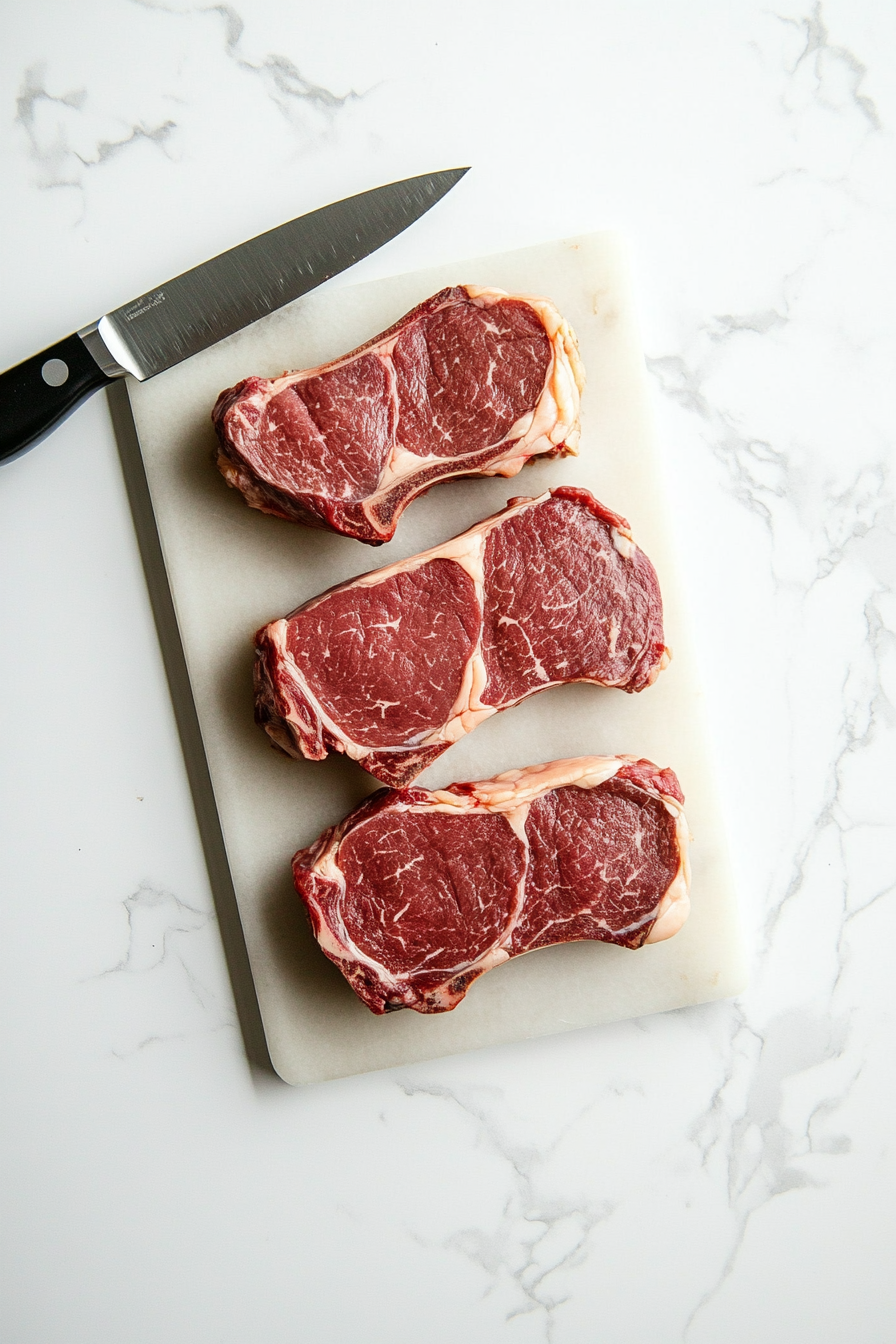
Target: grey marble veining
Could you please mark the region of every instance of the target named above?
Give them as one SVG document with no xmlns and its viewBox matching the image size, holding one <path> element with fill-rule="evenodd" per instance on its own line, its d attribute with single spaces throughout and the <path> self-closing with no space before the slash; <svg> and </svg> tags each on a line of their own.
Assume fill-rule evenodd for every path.
<svg viewBox="0 0 896 1344">
<path fill-rule="evenodd" d="M 130 0 L 134 4 L 159 13 L 191 19 L 213 16 L 220 21 L 220 31 L 226 56 L 242 71 L 259 79 L 264 93 L 286 117 L 304 131 L 308 130 L 308 113 L 313 112 L 331 120 L 348 102 L 356 100 L 361 96 L 354 89 L 340 95 L 304 76 L 290 57 L 280 53 L 268 53 L 255 59 L 247 56 L 243 48 L 244 20 L 233 6 L 228 4 L 206 5 L 170 5 L 157 0 Z"/>
<path fill-rule="evenodd" d="M 191 905 L 167 891 L 158 889 L 145 881 L 121 903 L 127 923 L 127 943 L 118 961 L 90 978 L 90 983 L 103 982 L 99 993 L 115 1001 L 116 1030 L 111 1052 L 116 1058 L 125 1058 L 148 1047 L 183 1038 L 190 1031 L 236 1030 L 237 1022 L 230 996 L 215 975 L 216 925 L 213 909 Z M 146 1010 L 150 1003 L 156 1005 L 158 1020 L 155 1025 Z M 152 978 L 150 993 L 144 986 Z"/>
<path fill-rule="evenodd" d="M 139 123 L 123 127 L 120 134 L 94 126 L 84 135 L 85 124 L 95 120 L 95 115 L 89 105 L 87 90 L 83 88 L 57 93 L 48 90 L 46 65 L 39 63 L 26 70 L 16 100 L 16 123 L 24 133 L 30 157 L 38 170 L 36 182 L 41 189 L 80 188 L 86 172 L 138 142 L 147 141 L 166 152 L 178 124 L 170 118 L 151 125 Z"/>
<path fill-rule="evenodd" d="M 468 255 L 610 224 L 629 231 L 639 263 L 647 360 L 742 889 L 754 978 L 740 1000 L 294 1093 L 250 1073 L 245 1064 L 110 431 L 100 402 L 78 413 L 46 445 L 0 471 L 4 648 L 3 717 L 4 1074 L 16 1103 L 3 1123 L 12 1226 L 4 1336 L 18 1344 L 107 1339 L 194 1341 L 396 1339 L 625 1344 L 884 1343 L 892 1336 L 895 1168 L 892 1144 L 896 814 L 892 782 L 896 726 L 896 512 L 894 506 L 893 29 L 888 7 L 873 0 L 768 11 L 757 4 L 618 7 L 561 2 L 548 29 L 533 11 L 462 2 L 447 14 L 392 2 L 373 19 L 361 4 L 312 11 L 247 0 L 236 6 L 90 0 L 73 26 L 66 6 L 46 0 L 18 18 L 3 55 L 9 93 L 0 149 L 8 201 L 2 284 L 19 340 L 58 335 L 192 260 L 293 213 L 299 186 L 308 204 L 450 161 L 473 161 L 471 207 L 451 219 L 450 254 Z M 435 227 L 381 261 L 382 273 L 440 260 L 449 244 Z"/>
</svg>

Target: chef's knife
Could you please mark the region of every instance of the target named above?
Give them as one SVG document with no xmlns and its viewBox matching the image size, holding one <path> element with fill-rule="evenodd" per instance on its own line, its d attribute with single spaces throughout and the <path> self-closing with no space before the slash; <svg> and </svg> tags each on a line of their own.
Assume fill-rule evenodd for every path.
<svg viewBox="0 0 896 1344">
<path fill-rule="evenodd" d="M 16 455 L 41 440 L 87 396 L 127 374 L 144 381 L 303 295 L 383 245 L 413 223 L 453 187 L 468 169 L 460 168 L 407 179 L 347 198 L 281 225 L 198 266 L 116 310 L 0 376 L 0 461 Z"/>
</svg>

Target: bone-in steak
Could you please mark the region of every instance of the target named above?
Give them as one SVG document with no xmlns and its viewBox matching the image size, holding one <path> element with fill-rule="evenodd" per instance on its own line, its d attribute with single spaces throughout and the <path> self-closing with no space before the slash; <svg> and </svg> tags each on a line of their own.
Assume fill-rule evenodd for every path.
<svg viewBox="0 0 896 1344">
<path fill-rule="evenodd" d="M 319 944 L 368 1007 L 378 1014 L 403 1006 L 427 1014 L 453 1009 L 476 977 L 516 955 L 561 942 L 598 940 L 633 948 L 674 935 L 687 918 L 689 873 L 682 791 L 674 774 L 631 756 L 577 758 L 505 773 L 489 781 L 454 785 L 434 793 L 421 789 L 381 790 L 293 859 L 293 875 Z"/>
<path fill-rule="evenodd" d="M 534 499 L 512 500 L 506 509 L 439 547 L 336 587 L 256 634 L 256 717 L 277 745 L 292 756 L 323 759 L 331 749 L 348 754 L 386 784 L 407 785 L 448 747 L 484 719 L 538 691 L 577 679 L 637 692 L 650 685 L 669 659 L 663 638 L 661 595 L 652 564 L 632 540 L 628 524 L 583 490 L 563 486 Z"/>
<path fill-rule="evenodd" d="M 340 532 L 374 545 L 390 540 L 405 505 L 439 480 L 466 475 L 515 475 L 532 456 L 575 453 L 579 436 L 579 400 L 584 378 L 574 334 L 550 301 L 461 285 L 441 291 L 359 350 L 315 369 L 285 374 L 274 380 L 252 377 L 221 393 L 212 415 L 219 441 L 218 464 L 229 484 L 241 491 L 251 506 L 276 516 Z"/>
</svg>

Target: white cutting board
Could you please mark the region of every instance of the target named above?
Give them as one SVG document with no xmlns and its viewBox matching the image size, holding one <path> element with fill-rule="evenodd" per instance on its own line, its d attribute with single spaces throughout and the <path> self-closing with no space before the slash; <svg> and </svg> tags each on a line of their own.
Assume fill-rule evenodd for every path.
<svg viewBox="0 0 896 1344">
<path fill-rule="evenodd" d="M 745 979 L 722 817 L 705 743 L 699 682 L 667 528 L 667 508 L 654 454 L 652 425 L 623 242 L 613 234 L 597 234 L 352 287 L 325 287 L 168 372 L 128 389 L 264 1030 L 272 1063 L 286 1082 L 306 1083 L 693 1004 L 735 994 Z M 513 495 L 534 495 L 561 482 L 583 486 L 625 517 L 659 573 L 673 662 L 654 686 L 637 696 L 581 684 L 548 691 L 486 722 L 421 775 L 419 784 L 435 787 L 549 759 L 588 754 L 634 753 L 675 769 L 682 783 L 693 839 L 692 917 L 675 939 L 634 952 L 593 942 L 560 946 L 518 958 L 484 976 L 451 1014 L 425 1016 L 406 1011 L 375 1018 L 316 946 L 291 883 L 290 857 L 378 786 L 360 767 L 342 758 L 300 763 L 276 753 L 253 721 L 251 678 L 253 631 L 335 583 L 431 546 L 500 508 Z M 439 288 L 458 282 L 550 296 L 577 332 L 588 381 L 583 401 L 580 457 L 529 465 L 516 479 L 471 479 L 440 485 L 408 507 L 392 543 L 378 549 L 251 511 L 214 468 L 210 412 L 220 390 L 251 374 L 270 375 L 322 363 L 367 340 Z M 204 836 L 216 829 L 211 794 L 194 759 L 192 774 Z M 210 866 L 220 903 L 228 899 L 227 865 L 211 844 Z M 184 726 L 188 692 L 174 665 L 172 690 Z"/>
</svg>

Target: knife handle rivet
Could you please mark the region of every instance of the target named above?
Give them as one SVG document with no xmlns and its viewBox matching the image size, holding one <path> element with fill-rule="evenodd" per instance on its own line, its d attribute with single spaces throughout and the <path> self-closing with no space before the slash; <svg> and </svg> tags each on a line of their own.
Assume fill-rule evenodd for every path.
<svg viewBox="0 0 896 1344">
<path fill-rule="evenodd" d="M 41 373 L 43 381 L 50 387 L 60 387 L 69 379 L 69 367 L 62 359 L 54 358 L 46 361 L 42 366 Z"/>
</svg>

